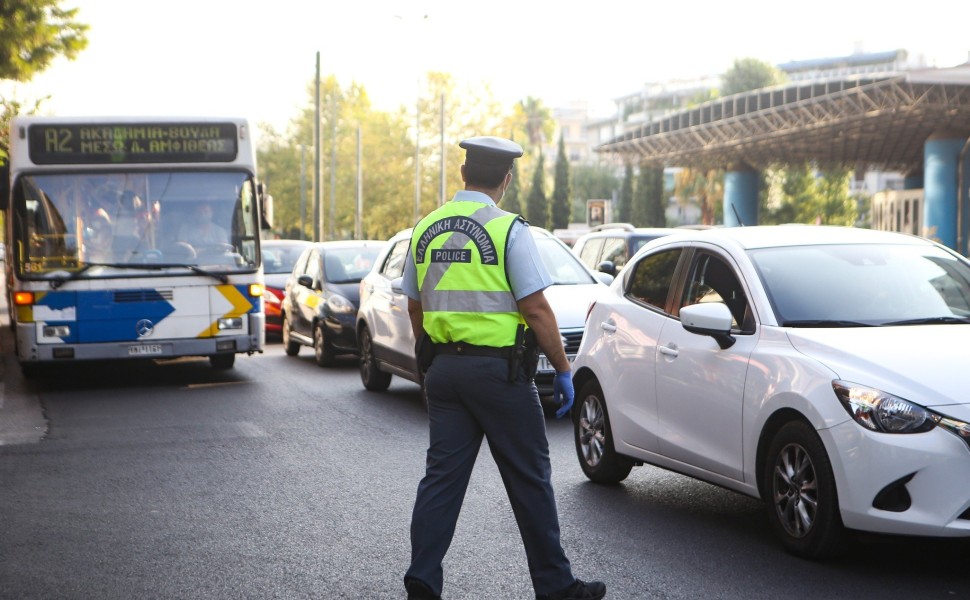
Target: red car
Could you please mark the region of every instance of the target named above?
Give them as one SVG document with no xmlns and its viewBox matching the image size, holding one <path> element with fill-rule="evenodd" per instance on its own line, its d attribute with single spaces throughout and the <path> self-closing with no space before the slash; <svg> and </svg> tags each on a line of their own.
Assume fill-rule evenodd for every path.
<svg viewBox="0 0 970 600">
<path fill-rule="evenodd" d="M 268 336 L 280 336 L 282 331 L 281 304 L 283 297 L 286 279 L 290 274 L 296 261 L 304 249 L 312 243 L 306 240 L 278 239 L 274 240 L 264 240 L 260 243 L 264 269 L 265 281 L 264 303 L 265 307 L 265 331 Z"/>
</svg>

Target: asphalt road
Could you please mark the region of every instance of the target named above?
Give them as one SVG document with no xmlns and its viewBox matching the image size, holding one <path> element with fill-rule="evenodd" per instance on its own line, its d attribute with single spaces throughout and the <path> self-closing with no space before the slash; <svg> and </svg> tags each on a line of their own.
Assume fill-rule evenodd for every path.
<svg viewBox="0 0 970 600">
<path fill-rule="evenodd" d="M 352 359 L 328 370 L 316 367 L 307 348 L 299 357 L 285 357 L 279 344 L 270 344 L 265 354 L 239 358 L 233 371 L 214 372 L 205 360 L 82 365 L 43 381 L 22 381 L 6 333 L 0 336 L 4 367 L 0 444 L 0 598 L 75 599 L 404 598 L 402 577 L 409 561 L 409 520 L 416 487 L 422 474 L 427 431 L 417 385 L 395 379 L 388 393 L 376 394 L 363 390 Z M 570 423 L 553 419 L 547 422 L 564 545 L 578 577 L 606 580 L 610 599 L 777 598 L 911 599 L 968 597 L 967 541 L 865 539 L 849 557 L 828 563 L 814 563 L 787 556 L 773 539 L 759 501 L 651 467 L 638 467 L 623 485 L 608 487 L 588 483 L 577 466 Z M 515 523 L 486 444 L 478 460 L 451 551 L 446 560 L 445 599 L 525 599 L 534 597 Z M 35 418 L 10 427 L 11 406 Z"/>
</svg>

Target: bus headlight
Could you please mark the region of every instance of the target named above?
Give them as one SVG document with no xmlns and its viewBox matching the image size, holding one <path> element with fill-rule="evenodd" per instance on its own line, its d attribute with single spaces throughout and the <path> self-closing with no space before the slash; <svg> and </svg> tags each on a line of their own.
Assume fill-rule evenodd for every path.
<svg viewBox="0 0 970 600">
<path fill-rule="evenodd" d="M 70 327 L 67 325 L 57 325 L 53 326 L 43 326 L 43 336 L 46 338 L 58 337 L 63 338 L 70 336 Z"/>
<path fill-rule="evenodd" d="M 235 330 L 243 328 L 243 321 L 241 317 L 223 317 L 218 320 L 217 324 L 218 330 Z"/>
</svg>

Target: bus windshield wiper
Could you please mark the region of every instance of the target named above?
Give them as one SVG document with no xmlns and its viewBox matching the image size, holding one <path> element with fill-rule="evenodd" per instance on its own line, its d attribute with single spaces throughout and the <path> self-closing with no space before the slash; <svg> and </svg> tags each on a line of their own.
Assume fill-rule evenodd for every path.
<svg viewBox="0 0 970 600">
<path fill-rule="evenodd" d="M 213 272 L 193 264 L 183 263 L 149 263 L 147 264 L 136 264 L 126 265 L 132 268 L 138 268 L 155 270 L 159 270 L 167 268 L 183 268 L 188 269 L 199 274 L 213 278 L 224 284 L 229 283 L 229 277 L 224 273 Z"/>
<path fill-rule="evenodd" d="M 783 322 L 781 326 L 788 327 L 819 328 L 863 327 L 870 327 L 874 326 L 873 324 L 848 320 L 822 319 L 814 320 L 791 320 Z"/>
<path fill-rule="evenodd" d="M 929 324 L 965 324 L 970 323 L 970 318 L 950 315 L 945 316 L 929 317 L 887 322 L 883 325 L 890 326 L 920 325 Z"/>
<path fill-rule="evenodd" d="M 120 269 L 159 270 L 167 268 L 183 268 L 188 269 L 202 275 L 213 278 L 224 284 L 228 283 L 229 279 L 227 275 L 223 273 L 218 273 L 204 269 L 196 265 L 183 263 L 108 263 L 90 262 L 84 264 L 77 270 L 69 274 L 58 277 L 50 281 L 50 287 L 55 290 L 68 282 L 79 278 L 92 267 L 108 267 Z"/>
</svg>

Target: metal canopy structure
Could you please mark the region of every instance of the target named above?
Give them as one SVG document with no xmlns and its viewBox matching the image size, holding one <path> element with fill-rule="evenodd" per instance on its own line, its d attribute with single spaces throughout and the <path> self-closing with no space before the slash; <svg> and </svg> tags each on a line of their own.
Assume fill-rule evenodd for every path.
<svg viewBox="0 0 970 600">
<path fill-rule="evenodd" d="M 922 170 L 925 141 L 933 135 L 955 138 L 970 138 L 970 63 L 956 68 L 912 71 L 883 78 L 850 78 L 785 85 L 728 96 L 653 121 L 599 147 L 596 151 L 632 155 L 638 163 L 656 166 L 741 169 L 813 161 L 820 166 L 863 165 L 873 169 L 908 173 Z"/>
</svg>

